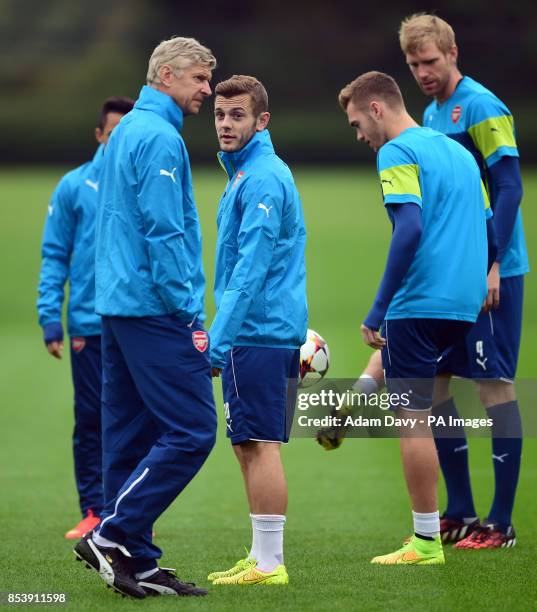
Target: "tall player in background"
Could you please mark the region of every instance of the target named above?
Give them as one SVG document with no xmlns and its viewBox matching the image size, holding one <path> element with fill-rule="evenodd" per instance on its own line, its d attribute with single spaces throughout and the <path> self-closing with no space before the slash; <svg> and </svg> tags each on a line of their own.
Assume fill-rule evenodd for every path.
<svg viewBox="0 0 537 612">
<path fill-rule="evenodd" d="M 99 146 L 92 160 L 67 173 L 60 181 L 53 194 L 49 203 L 42 244 L 42 263 L 39 286 L 38 312 L 48 353 L 58 359 L 63 358 L 64 334 L 61 322 L 65 283 L 69 280 L 70 292 L 68 307 L 68 332 L 70 337 L 71 367 L 74 390 L 74 409 L 75 423 L 73 435 L 74 469 L 82 520 L 64 535 L 69 539 L 78 539 L 98 524 L 103 504 L 101 469 L 101 319 L 95 312 L 95 223 L 100 174 L 104 148 L 112 131 L 122 117 L 132 109 L 134 101 L 125 97 L 110 97 L 104 103 L 100 112 L 99 123 L 95 130 L 95 136 Z"/>
<path fill-rule="evenodd" d="M 411 71 L 422 91 L 434 99 L 424 112 L 423 125 L 442 132 L 464 145 L 474 156 L 481 170 L 494 214 L 492 221 L 497 241 L 497 256 L 488 278 L 488 311 L 482 313 L 465 341 L 449 351 L 440 362 L 440 371 L 446 374 L 435 388 L 435 414 L 457 417 L 458 413 L 449 389 L 451 374 L 476 379 L 481 401 L 493 423 L 492 432 L 492 455 L 495 479 L 495 495 L 487 517 L 481 525 L 477 520 L 470 483 L 466 435 L 462 427 L 452 433 L 454 437 L 437 438 L 438 452 L 448 494 L 443 529 L 446 541 L 460 539 L 457 548 L 492 548 L 513 546 L 516 541 L 511 519 L 519 474 L 522 443 L 521 419 L 514 386 L 521 334 L 524 276 L 529 269 L 520 208 L 522 185 L 513 118 L 508 108 L 491 91 L 467 76 L 463 76 L 457 66 L 458 51 L 453 30 L 447 22 L 433 15 L 417 14 L 402 21 L 399 35 L 402 50 Z"/>
<path fill-rule="evenodd" d="M 452 348 L 441 361 L 440 377 L 435 388 L 434 414 L 457 417 L 458 413 L 449 389 L 451 374 L 472 378 L 477 381 L 481 401 L 494 422 L 492 430 L 492 453 L 495 481 L 495 495 L 488 515 L 481 525 L 476 515 L 470 482 L 467 439 L 463 427 L 454 427 L 447 438 L 437 438 L 437 447 L 448 494 L 447 507 L 441 521 L 441 531 L 444 541 L 458 541 L 456 547 L 473 549 L 511 547 L 516 543 L 512 515 L 520 467 L 522 440 L 521 420 L 514 386 L 521 333 L 524 276 L 529 269 L 520 208 L 522 186 L 513 118 L 506 106 L 491 92 L 469 77 L 463 77 L 457 66 L 458 51 L 453 30 L 445 21 L 433 15 L 417 14 L 403 20 L 400 31 L 401 46 L 411 71 L 423 92 L 435 98 L 424 113 L 423 124 L 443 132 L 468 148 L 478 162 L 494 212 L 492 222 L 497 243 L 497 256 L 488 277 L 488 294 L 484 310 L 464 343 Z M 366 393 L 374 392 L 383 385 L 381 357 L 378 351 L 371 358 L 357 385 Z M 346 433 L 346 428 L 320 429 L 317 439 L 326 450 L 339 447 Z"/>
</svg>

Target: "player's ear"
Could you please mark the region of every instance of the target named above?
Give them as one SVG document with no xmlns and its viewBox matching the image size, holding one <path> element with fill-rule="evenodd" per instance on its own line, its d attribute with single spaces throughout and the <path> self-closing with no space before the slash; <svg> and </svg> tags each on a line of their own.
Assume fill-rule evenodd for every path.
<svg viewBox="0 0 537 612">
<path fill-rule="evenodd" d="M 269 122 L 270 118 L 270 114 L 267 110 L 267 112 L 262 112 L 258 117 L 256 123 L 256 131 L 260 131 L 264 130 L 267 126 Z"/>
<path fill-rule="evenodd" d="M 171 83 L 172 78 L 174 74 L 173 68 L 169 64 L 165 64 L 159 68 L 158 74 L 160 81 L 164 86 L 169 87 Z"/>
<path fill-rule="evenodd" d="M 373 119 L 378 120 L 382 117 L 382 107 L 379 101 L 372 100 L 369 105 L 369 110 L 370 114 Z"/>
<path fill-rule="evenodd" d="M 458 55 L 458 47 L 454 44 L 449 51 L 448 54 L 453 64 L 457 65 Z"/>
<path fill-rule="evenodd" d="M 98 143 L 101 144 L 103 140 L 104 135 L 102 130 L 98 127 L 96 127 L 95 130 L 95 137 Z"/>
</svg>

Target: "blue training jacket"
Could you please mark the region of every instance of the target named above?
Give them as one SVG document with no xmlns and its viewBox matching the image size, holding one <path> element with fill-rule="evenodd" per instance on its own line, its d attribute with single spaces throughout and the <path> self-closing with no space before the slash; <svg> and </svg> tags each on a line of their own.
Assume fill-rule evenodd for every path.
<svg viewBox="0 0 537 612">
<path fill-rule="evenodd" d="M 70 289 L 68 308 L 68 333 L 72 336 L 100 335 L 101 331 L 100 317 L 95 313 L 95 276 L 94 269 L 95 247 L 95 219 L 98 200 L 99 176 L 103 159 L 103 147 L 100 146 L 92 160 L 67 173 L 59 182 L 49 202 L 42 243 L 42 262 L 39 285 L 39 295 L 37 303 L 39 322 L 42 327 L 61 321 L 65 282 L 69 279 Z"/>
<path fill-rule="evenodd" d="M 224 368 L 228 351 L 233 346 L 297 348 L 305 341 L 307 329 L 307 314 L 305 256 L 306 233 L 301 202 L 290 169 L 275 153 L 268 130 L 256 133 L 246 146 L 234 153 L 219 153 L 219 159 L 230 178 L 219 204 L 217 221 L 218 235 L 216 251 L 215 294 L 217 313 L 210 329 L 212 367 Z"/>
<path fill-rule="evenodd" d="M 201 256 L 201 232 L 193 195 L 189 157 L 180 133 L 183 123 L 183 112 L 171 97 L 145 85 L 132 111 L 125 116 L 114 130 L 105 151 L 101 182 L 96 238 L 96 309 L 99 314 L 109 316 L 138 317 L 176 314 L 182 320 L 204 319 L 204 296 L 205 284 Z"/>
</svg>

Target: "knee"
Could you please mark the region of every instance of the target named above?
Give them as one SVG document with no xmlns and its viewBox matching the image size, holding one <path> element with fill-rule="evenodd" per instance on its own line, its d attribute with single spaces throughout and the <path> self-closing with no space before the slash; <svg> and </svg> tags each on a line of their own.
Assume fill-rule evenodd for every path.
<svg viewBox="0 0 537 612">
<path fill-rule="evenodd" d="M 248 466 L 266 457 L 272 456 L 276 454 L 279 456 L 280 450 L 280 444 L 268 442 L 259 442 L 249 441 L 239 445 L 240 447 L 240 456 L 239 460 L 242 466 Z"/>
<path fill-rule="evenodd" d="M 377 349 L 371 356 L 368 363 L 364 373 L 373 378 L 376 382 L 378 387 L 381 388 L 383 387 L 385 382 L 384 377 L 384 372 L 382 364 L 382 358 L 381 351 Z"/>
<path fill-rule="evenodd" d="M 480 400 L 483 405 L 486 408 L 516 400 L 516 395 L 514 385 L 510 383 L 502 381 L 482 381 L 477 384 Z"/>
<path fill-rule="evenodd" d="M 200 437 L 199 443 L 198 447 L 200 452 L 207 455 L 211 452 L 216 442 L 216 427 L 204 433 L 204 435 Z"/>
<path fill-rule="evenodd" d="M 450 385 L 450 377 L 442 376 L 437 376 L 435 380 L 433 396 L 433 407 L 437 406 L 447 401 L 451 398 Z"/>
<path fill-rule="evenodd" d="M 191 431 L 195 441 L 198 451 L 207 455 L 211 452 L 216 442 L 217 428 L 217 419 L 215 410 L 207 413 L 203 420 L 197 420 L 197 422 L 193 424 Z"/>
<path fill-rule="evenodd" d="M 90 422 L 79 421 L 77 420 L 74 425 L 72 439 L 74 445 L 85 445 L 89 444 L 101 446 L 101 428 Z"/>
</svg>

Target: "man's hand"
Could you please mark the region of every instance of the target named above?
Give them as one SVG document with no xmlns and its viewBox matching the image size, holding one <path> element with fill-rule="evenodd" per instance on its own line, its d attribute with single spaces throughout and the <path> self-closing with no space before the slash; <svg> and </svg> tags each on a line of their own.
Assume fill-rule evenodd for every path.
<svg viewBox="0 0 537 612">
<path fill-rule="evenodd" d="M 487 279 L 488 293 L 483 305 L 482 310 L 487 311 L 498 308 L 500 301 L 500 266 L 499 262 L 495 262 L 492 266 L 488 275 Z"/>
<path fill-rule="evenodd" d="M 43 331 L 45 345 L 49 354 L 61 360 L 64 347 L 63 338 L 64 340 L 63 328 L 61 322 L 57 321 L 57 322 L 50 323 L 44 326 Z"/>
<path fill-rule="evenodd" d="M 221 369 L 220 368 L 212 367 L 211 373 L 212 375 L 212 377 L 220 377 L 221 371 Z"/>
<path fill-rule="evenodd" d="M 54 341 L 46 344 L 46 348 L 51 355 L 58 359 L 61 359 L 64 347 L 64 341 Z"/>
<path fill-rule="evenodd" d="M 382 349 L 386 344 L 386 340 L 380 336 L 378 330 L 374 330 L 362 324 L 360 328 L 362 336 L 364 343 L 372 348 L 377 349 Z"/>
</svg>

